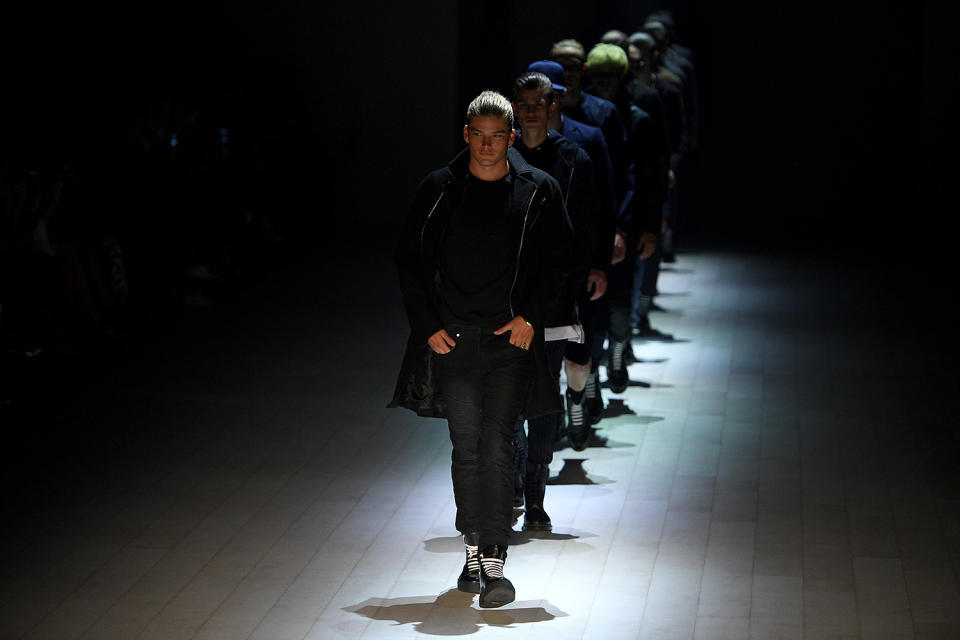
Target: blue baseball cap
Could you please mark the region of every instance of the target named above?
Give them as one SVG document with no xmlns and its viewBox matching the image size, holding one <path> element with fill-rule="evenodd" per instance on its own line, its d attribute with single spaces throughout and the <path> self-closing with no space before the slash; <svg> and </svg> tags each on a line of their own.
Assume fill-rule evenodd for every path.
<svg viewBox="0 0 960 640">
<path fill-rule="evenodd" d="M 528 67 L 528 71 L 538 72 L 547 76 L 550 80 L 554 90 L 562 93 L 567 90 L 564 84 L 565 75 L 564 68 L 557 62 L 546 60 L 542 60 L 531 63 Z"/>
</svg>

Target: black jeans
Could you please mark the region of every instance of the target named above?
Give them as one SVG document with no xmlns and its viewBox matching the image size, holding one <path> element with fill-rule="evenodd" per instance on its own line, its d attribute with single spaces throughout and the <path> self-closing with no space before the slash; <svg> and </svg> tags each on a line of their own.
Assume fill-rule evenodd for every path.
<svg viewBox="0 0 960 640">
<path fill-rule="evenodd" d="M 563 413 L 551 413 L 528 420 L 527 451 L 526 460 L 532 463 L 549 465 L 552 460 L 555 440 L 558 426 L 563 417 Z M 552 341 L 545 344 L 550 371 L 558 382 L 567 342 L 568 341 Z M 522 430 L 523 426 L 521 421 L 518 428 Z"/>
<path fill-rule="evenodd" d="M 511 529 L 514 491 L 514 426 L 520 414 L 529 389 L 533 372 L 532 353 L 509 344 L 509 334 L 494 336 L 491 329 L 452 325 L 445 328 L 457 344 L 449 354 L 437 355 L 440 389 L 445 399 L 450 436 L 453 445 L 452 474 L 455 501 L 457 506 L 456 528 L 462 533 L 478 532 L 481 547 L 496 544 L 506 546 Z"/>
<path fill-rule="evenodd" d="M 609 279 L 608 287 L 605 296 L 610 309 L 609 326 L 609 336 L 611 340 L 621 342 L 628 341 L 631 337 L 630 314 L 632 306 L 632 300 L 636 254 L 632 252 L 628 252 L 627 258 L 611 268 L 608 275 Z"/>
</svg>

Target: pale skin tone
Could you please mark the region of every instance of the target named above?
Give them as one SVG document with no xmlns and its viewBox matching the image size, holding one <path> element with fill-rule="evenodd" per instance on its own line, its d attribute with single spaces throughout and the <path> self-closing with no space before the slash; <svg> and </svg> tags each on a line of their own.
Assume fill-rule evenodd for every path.
<svg viewBox="0 0 960 640">
<path fill-rule="evenodd" d="M 555 102 L 548 102 L 543 93 L 537 90 L 526 90 L 518 93 L 512 106 L 521 126 L 521 137 L 525 146 L 532 149 L 541 145 L 547 139 L 550 123 L 557 119 L 559 111 Z M 606 274 L 601 270 L 591 268 L 586 283 L 586 290 L 592 293 L 590 300 L 595 301 L 604 295 L 607 287 L 607 281 Z"/>
<path fill-rule="evenodd" d="M 486 181 L 496 181 L 506 176 L 510 169 L 507 160 L 507 150 L 515 142 L 515 133 L 505 119 L 493 116 L 474 116 L 464 128 L 463 136 L 470 149 L 469 171 L 478 179 Z M 509 333 L 510 344 L 528 351 L 533 339 L 535 329 L 520 315 L 513 318 L 506 324 L 494 331 L 494 336 Z M 430 337 L 427 342 L 431 349 L 438 354 L 448 354 L 456 345 L 456 341 L 442 328 Z"/>
</svg>

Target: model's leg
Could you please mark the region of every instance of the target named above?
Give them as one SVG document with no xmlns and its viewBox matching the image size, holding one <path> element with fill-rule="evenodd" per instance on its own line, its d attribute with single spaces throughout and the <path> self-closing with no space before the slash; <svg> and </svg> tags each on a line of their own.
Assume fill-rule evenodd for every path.
<svg viewBox="0 0 960 640">
<path fill-rule="evenodd" d="M 559 412 L 528 419 L 529 430 L 527 456 L 525 468 L 524 489 L 525 499 L 524 530 L 547 531 L 551 530 L 551 522 L 543 507 L 546 479 L 549 473 L 549 465 L 552 460 L 557 427 L 563 416 Z M 547 352 L 548 364 L 555 380 L 559 380 L 559 374 L 564 352 L 566 348 L 567 341 L 547 342 L 545 346 Z"/>
<path fill-rule="evenodd" d="M 527 395 L 533 370 L 531 353 L 509 344 L 507 336 L 484 336 L 481 346 L 483 365 L 482 417 L 480 430 L 477 481 L 479 486 L 480 548 L 492 544 L 507 546 L 512 521 L 514 484 L 513 473 L 515 424 Z"/>
<path fill-rule="evenodd" d="M 448 424 L 451 441 L 453 446 L 451 471 L 455 501 L 457 507 L 456 528 L 464 535 L 479 531 L 480 509 L 477 492 L 477 486 L 482 407 L 482 376 L 481 365 L 478 355 L 478 336 L 471 336 L 461 333 L 457 339 L 457 345 L 450 353 L 436 356 L 439 387 L 445 399 Z"/>
<path fill-rule="evenodd" d="M 610 309 L 610 316 L 608 376 L 611 388 L 616 393 L 622 393 L 628 387 L 629 383 L 625 353 L 631 336 L 630 317 L 634 270 L 634 261 L 628 253 L 628 258 L 611 269 L 610 282 L 606 295 Z"/>
</svg>

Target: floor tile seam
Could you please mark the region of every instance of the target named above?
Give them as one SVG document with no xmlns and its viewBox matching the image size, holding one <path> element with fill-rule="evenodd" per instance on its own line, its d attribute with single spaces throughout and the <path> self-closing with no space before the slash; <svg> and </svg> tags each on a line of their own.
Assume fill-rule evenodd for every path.
<svg viewBox="0 0 960 640">
<path fill-rule="evenodd" d="M 298 516 L 292 519 L 285 529 L 276 536 L 274 540 L 247 572 L 221 600 L 198 628 L 196 634 L 201 633 L 204 627 L 217 613 L 229 599 L 244 583 L 253 571 L 262 564 L 264 559 L 274 547 L 277 541 L 282 539 L 322 497 L 330 487 L 326 487 L 317 498 L 305 505 Z M 209 566 L 210 561 L 220 553 L 238 535 L 240 530 L 261 512 L 271 501 L 280 492 L 308 465 L 317 452 L 322 451 L 337 434 L 332 430 L 324 440 L 315 447 L 295 471 L 290 474 L 285 482 L 277 488 L 269 498 L 265 500 L 237 530 L 211 557 L 200 570 L 201 572 Z M 286 587 L 271 607 L 266 610 L 261 618 L 248 636 L 252 636 L 267 618 L 276 605 L 288 592 L 291 586 L 297 581 L 319 552 L 323 542 L 319 542 L 314 552 L 295 575 L 291 577 Z M 351 514 L 353 509 L 345 511 L 337 526 L 331 528 L 324 540 L 328 539 Z M 362 450 L 362 446 L 376 435 L 378 428 L 371 428 L 367 437 L 358 447 Z M 170 602 L 175 600 L 183 592 L 182 587 Z M 260 468 L 268 464 L 271 458 L 268 457 Z M 292 425 L 286 431 L 293 431 Z M 252 473 L 247 480 L 253 477 Z M 193 580 L 191 579 L 184 588 Z"/>
<path fill-rule="evenodd" d="M 318 543 L 315 551 L 297 574 L 293 577 L 285 590 L 278 597 L 277 602 L 281 601 L 289 591 L 290 587 L 298 581 L 302 575 L 306 567 L 310 566 L 322 548 L 323 542 L 336 532 L 346 519 L 353 513 L 353 509 L 345 512 L 337 527 L 332 528 L 324 540 Z M 424 468 L 420 475 L 417 482 L 411 483 L 411 489 L 408 491 L 403 500 L 397 502 L 397 506 L 392 513 L 391 517 L 385 519 L 379 533 L 373 539 L 374 543 L 380 535 L 409 496 L 417 485 L 420 479 L 427 473 L 432 466 L 432 460 L 431 463 L 424 465 Z M 249 638 L 254 636 L 276 606 L 276 602 L 264 615 L 248 636 Z M 412 439 L 415 431 L 428 428 L 432 425 L 422 424 L 415 429 L 411 429 L 405 441 Z M 366 551 L 356 561 L 348 574 L 353 572 L 370 550 L 369 546 Z M 331 594 L 330 601 L 333 601 L 343 588 L 343 583 L 336 593 Z M 442 454 L 443 450 L 443 446 L 438 446 L 434 458 Z M 372 484 L 376 484 L 387 470 L 384 468 L 381 473 Z M 316 620 L 317 622 L 329 608 L 329 603 L 323 610 L 320 615 Z M 386 421 L 386 417 L 380 425 L 380 428 L 391 428 L 382 423 Z M 376 430 L 372 430 L 368 440 L 374 437 Z M 304 637 L 309 635 L 316 624 L 316 621 L 314 624 Z M 372 621 L 372 619 L 365 624 L 364 629 L 366 629 Z M 391 586 L 391 590 L 396 584 L 396 580 Z M 362 500 L 362 495 L 359 501 Z M 415 553 L 416 549 L 411 554 Z"/>
<path fill-rule="evenodd" d="M 103 492 L 115 483 L 104 478 L 99 484 L 99 488 L 90 490 L 89 494 L 85 500 L 74 506 L 74 508 L 78 513 L 85 514 L 91 510 L 91 504 L 96 502 L 101 499 Z M 138 470 L 141 476 L 151 473 L 163 468 L 163 465 L 155 464 L 151 468 Z M 36 541 L 36 537 L 30 537 L 24 544 L 28 546 Z M 139 486 L 137 482 L 125 483 L 132 487 Z M 129 494 L 133 493 L 134 489 L 125 489 L 124 493 Z M 162 478 L 168 476 L 169 472 L 162 474 Z M 170 439 L 174 439 L 174 434 L 171 434 Z M 11 526 L 17 526 L 15 521 Z M 57 509 L 62 511 L 62 507 Z M 62 493 L 60 497 L 64 497 Z"/>
<path fill-rule="evenodd" d="M 43 623 L 46 618 L 52 615 L 66 603 L 70 601 L 73 595 L 81 591 L 85 585 L 103 570 L 112 561 L 129 547 L 125 544 L 120 544 L 115 552 L 105 559 L 94 569 L 90 571 L 85 579 L 79 583 L 77 587 L 62 599 L 57 605 L 52 608 L 46 616 L 31 627 L 26 636 Z M 105 529 L 109 525 L 105 524 L 92 532 L 75 545 L 67 554 L 61 557 L 61 561 L 77 550 L 101 530 Z M 114 605 L 110 605 L 85 629 L 81 633 L 81 637 L 87 634 L 109 611 Z M 134 581 L 114 602 L 126 595 L 142 581 L 143 575 L 139 579 Z M 151 567 L 155 567 L 168 554 L 164 553 Z M 155 520 L 140 529 L 141 534 L 157 520 Z M 129 507 L 130 502 L 126 507 L 121 508 L 118 513 Z"/>
<path fill-rule="evenodd" d="M 211 554 L 200 568 L 172 595 L 165 605 L 158 610 L 146 623 L 144 629 L 135 637 L 140 638 L 158 618 L 160 618 L 183 593 L 186 588 L 203 572 L 208 568 L 213 559 L 223 551 L 225 547 L 236 538 L 239 533 L 264 507 L 279 492 L 287 485 L 292 477 L 308 463 L 309 458 L 305 458 L 303 464 L 282 484 L 267 498 L 236 528 L 231 536 L 226 540 Z M 211 507 L 204 518 L 208 518 L 218 509 L 224 506 L 231 497 L 235 495 L 255 477 L 270 461 L 281 447 L 281 437 L 270 452 L 265 454 L 256 470 L 248 474 L 217 506 Z M 197 634 L 220 607 L 225 600 L 236 591 L 239 585 L 253 569 L 252 567 L 210 613 L 205 618 L 198 628 Z M 278 436 L 293 431 L 294 426 L 288 426 Z M 161 562 L 163 558 L 173 552 L 173 549 L 164 554 L 157 563 Z M 127 592 L 136 587 L 144 578 L 140 579 Z M 319 444 L 317 449 L 323 448 Z M 189 536 L 188 532 L 185 537 Z"/>
<path fill-rule="evenodd" d="M 384 476 L 396 461 L 396 455 L 389 466 L 381 465 L 376 476 L 358 498 L 355 505 L 361 504 L 373 487 L 378 485 Z M 422 421 L 413 428 L 406 429 L 406 436 L 402 439 L 402 443 L 397 447 L 397 451 L 403 450 L 418 431 L 427 431 L 430 426 L 426 421 Z M 413 489 L 430 467 L 430 464 L 426 464 L 421 472 L 417 477 L 417 482 L 411 483 L 411 487 L 404 496 L 402 500 L 398 502 L 390 514 L 394 515 L 402 503 L 406 501 Z M 371 439 L 378 433 L 379 429 L 372 429 L 369 439 Z M 380 425 L 380 428 L 389 428 L 384 423 L 388 420 L 384 418 Z M 437 444 L 438 454 L 443 450 L 442 442 Z"/>
<path fill-rule="evenodd" d="M 661 520 L 657 537 L 657 551 L 654 561 L 654 567 L 658 556 L 665 528 L 670 499 L 676 480 L 676 469 L 678 464 L 680 448 L 678 448 L 672 467 L 674 471 L 671 475 L 670 487 L 666 495 L 664 516 Z M 624 492 L 622 505 L 626 503 L 631 493 L 630 489 L 642 463 L 640 453 L 650 431 L 645 429 L 634 453 L 634 463 L 631 467 L 627 484 L 627 491 Z M 638 618 L 637 627 L 637 638 L 640 634 L 648 602 L 649 591 L 652 581 L 651 579 L 644 594 L 643 607 Z M 614 540 L 621 527 L 623 516 L 623 508 L 621 505 L 616 528 L 613 534 Z M 604 561 L 603 571 L 605 572 L 609 557 L 609 552 Z"/>
<path fill-rule="evenodd" d="M 618 513 L 616 524 L 612 531 L 610 544 L 612 545 L 618 536 L 624 516 L 624 506 L 630 493 L 629 488 L 632 484 L 638 464 L 639 456 L 639 452 L 646 438 L 647 430 L 645 429 L 636 447 L 635 462 L 629 469 L 628 476 L 625 481 L 625 485 L 628 489 L 622 493 Z M 606 573 L 610 560 L 610 550 L 609 546 L 604 556 L 600 571 L 600 579 L 602 582 L 603 577 Z M 596 589 L 590 604 L 590 613 L 585 619 L 583 629 L 584 631 L 589 628 L 591 618 L 593 617 L 593 603 L 596 600 L 598 589 Z M 641 627 L 644 611 L 641 611 L 637 621 L 638 636 Z M 648 583 L 647 590 L 643 595 L 645 609 L 647 596 L 649 592 L 649 585 Z M 583 502 L 582 497 L 575 516 L 578 515 Z M 555 561 L 551 579 L 556 571 L 556 561 Z"/>
<path fill-rule="evenodd" d="M 330 597 L 328 601 L 310 629 L 304 637 L 308 637 L 323 617 L 330 609 L 331 603 L 335 602 L 338 596 L 344 589 L 350 575 L 363 560 L 370 551 L 370 546 L 366 551 L 359 557 L 348 575 L 348 577 Z M 374 618 L 368 617 L 362 624 L 362 630 L 357 637 L 362 637 L 365 632 L 374 621 Z M 373 540 L 379 538 L 388 524 L 391 518 L 385 518 L 381 526 Z M 397 580 L 394 580 L 388 589 L 388 592 L 395 587 Z M 383 607 L 377 606 L 378 610 Z M 248 638 L 252 637 L 252 633 L 249 637 Z"/>
<path fill-rule="evenodd" d="M 859 635 L 863 633 L 860 616 L 859 599 L 857 595 L 855 569 L 853 565 L 854 553 L 851 537 L 850 514 L 847 497 L 850 489 L 843 467 L 843 457 L 840 451 L 841 446 L 836 429 L 831 430 L 832 438 L 832 443 L 836 451 L 836 464 L 843 498 L 845 533 L 846 547 L 850 560 L 850 568 L 853 580 L 856 623 Z M 802 442 L 802 436 L 798 439 L 800 448 L 799 462 L 801 467 L 801 507 L 800 511 L 801 529 L 801 601 L 803 621 L 803 633 L 807 634 L 808 628 L 806 610 L 806 591 L 805 586 L 807 571 L 806 537 L 804 499 L 805 488 L 802 481 L 804 461 Z"/>
<path fill-rule="evenodd" d="M 397 454 L 389 465 L 385 466 L 382 474 L 378 477 L 378 481 L 386 474 L 398 468 L 404 468 L 409 466 L 409 461 L 402 460 L 401 456 L 406 449 L 414 445 L 418 432 L 428 436 L 435 426 L 422 419 L 420 424 L 415 428 L 411 430 L 401 447 L 397 447 Z M 427 463 L 423 464 L 420 473 L 410 483 L 410 488 L 398 502 L 397 511 L 404 504 L 432 467 L 435 459 L 445 451 L 446 441 L 440 437 L 432 437 L 427 440 L 432 442 L 434 452 Z M 366 493 L 361 497 L 361 501 L 367 495 Z M 376 481 L 371 486 L 377 485 Z"/>
<path fill-rule="evenodd" d="M 927 482 L 928 490 L 929 488 L 937 517 L 937 522 L 938 526 L 937 530 L 941 540 L 946 544 L 950 538 L 947 535 L 947 528 L 943 511 L 941 504 L 941 500 L 936 498 L 932 490 L 933 483 L 931 481 L 928 465 L 924 464 L 924 475 Z M 960 565 L 952 561 L 950 564 L 954 587 L 960 594 Z M 898 548 L 899 546 L 899 534 L 898 537 Z"/>
<path fill-rule="evenodd" d="M 52 571 L 54 567 L 68 557 L 106 527 L 102 522 L 101 524 L 92 526 L 88 533 L 75 543 L 62 555 L 57 558 L 49 560 L 47 569 L 42 570 L 41 575 L 45 576 Z M 127 497 L 124 501 L 125 505 L 117 509 L 116 513 L 112 517 L 118 515 L 135 502 L 135 498 L 143 495 L 147 492 L 146 488 L 141 487 L 138 491 L 132 488 L 124 493 Z M 160 482 L 169 477 L 179 469 L 172 469 L 164 474 Z M 38 539 L 34 539 L 28 544 L 41 544 L 42 540 Z M 4 574 L 3 580 L 7 580 L 9 576 Z M 90 499 L 93 501 L 98 498 L 95 496 Z M 203 445 L 198 444 L 197 448 Z M 81 514 L 81 521 L 83 517 Z"/>
</svg>

